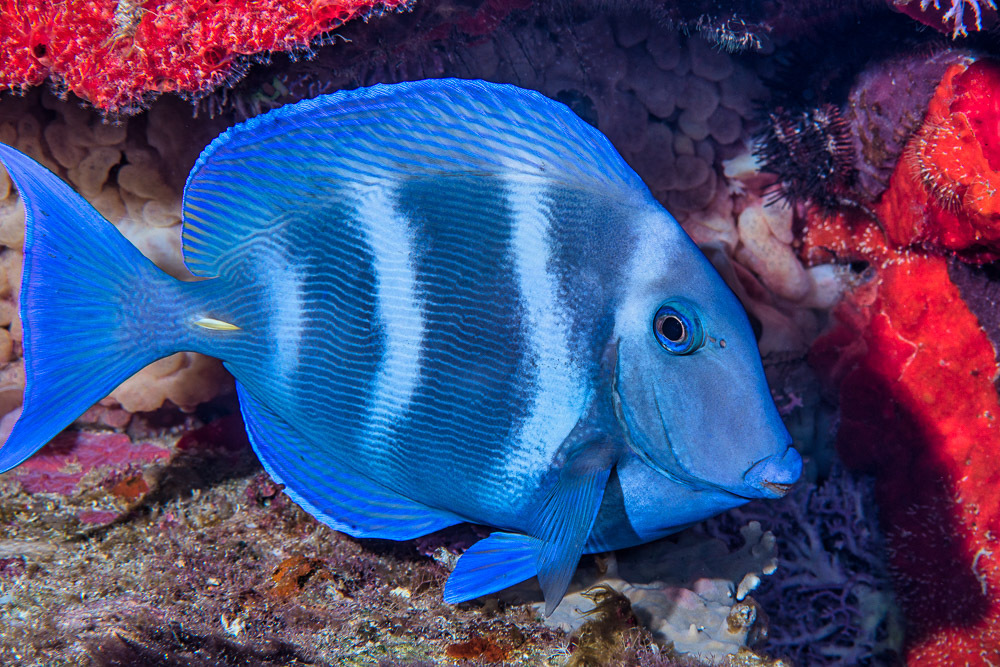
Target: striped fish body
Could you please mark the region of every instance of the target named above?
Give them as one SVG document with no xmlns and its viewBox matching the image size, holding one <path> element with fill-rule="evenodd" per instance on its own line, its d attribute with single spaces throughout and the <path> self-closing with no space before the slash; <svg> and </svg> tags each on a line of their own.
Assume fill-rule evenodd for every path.
<svg viewBox="0 0 1000 667">
<path fill-rule="evenodd" d="M 28 382 L 23 413 L 0 452 L 0 470 L 15 466 L 138 367 L 181 349 L 220 357 L 235 376 L 248 434 L 264 466 L 297 502 L 328 525 L 356 536 L 407 539 L 465 520 L 501 529 L 463 555 L 445 590 L 446 600 L 462 601 L 538 575 L 550 611 L 562 597 L 581 553 L 640 544 L 753 497 L 779 496 L 798 475 L 800 462 L 770 400 L 747 317 L 712 267 L 601 135 L 556 102 L 510 86 L 449 80 L 370 87 L 291 105 L 233 128 L 206 148 L 185 188 L 183 246 L 187 265 L 202 281 L 182 284 L 157 271 L 59 179 L 11 148 L 0 152 L 29 210 L 22 301 Z M 69 397 L 53 409 L 43 397 L 55 394 Z M 105 371 L 93 379 L 95 359 Z"/>
<path fill-rule="evenodd" d="M 308 440 L 301 459 L 289 458 L 276 473 L 281 480 L 322 479 L 325 466 L 316 467 L 318 452 L 334 465 L 366 476 L 411 499 L 468 520 L 511 530 L 525 530 L 524 520 L 558 472 L 560 448 L 602 386 L 601 359 L 613 331 L 613 310 L 626 254 L 636 241 L 628 233 L 629 208 L 600 195 L 549 187 L 535 179 L 498 174 L 488 179 L 463 177 L 421 179 L 377 187 L 352 200 L 347 195 L 309 223 L 272 231 L 243 246 L 220 271 L 220 305 L 211 311 L 223 320 L 240 323 L 241 330 L 202 350 L 225 360 L 245 391 L 276 412 Z"/>
</svg>

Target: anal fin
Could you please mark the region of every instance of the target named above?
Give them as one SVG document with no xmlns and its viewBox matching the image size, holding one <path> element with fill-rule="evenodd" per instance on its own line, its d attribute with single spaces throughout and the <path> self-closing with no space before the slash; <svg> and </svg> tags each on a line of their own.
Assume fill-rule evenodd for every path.
<svg viewBox="0 0 1000 667">
<path fill-rule="evenodd" d="M 251 443 L 267 473 L 277 482 L 286 485 L 285 492 L 300 506 L 328 526 L 355 537 L 378 538 L 397 540 L 412 539 L 463 521 L 456 515 L 429 507 L 409 499 L 375 482 L 346 469 L 326 450 L 302 437 L 284 420 L 252 396 L 243 384 L 236 382 L 242 414 Z"/>
</svg>

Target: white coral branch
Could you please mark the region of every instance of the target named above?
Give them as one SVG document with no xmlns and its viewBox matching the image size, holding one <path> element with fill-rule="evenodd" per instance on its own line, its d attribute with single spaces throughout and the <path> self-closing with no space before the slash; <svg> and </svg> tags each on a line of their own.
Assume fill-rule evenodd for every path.
<svg viewBox="0 0 1000 667">
<path fill-rule="evenodd" d="M 943 20 L 946 24 L 950 21 L 954 21 L 954 26 L 952 34 L 953 39 L 960 37 L 964 37 L 968 35 L 964 20 L 966 4 L 970 7 L 975 15 L 975 31 L 982 31 L 982 7 L 979 0 L 950 0 L 950 7 L 943 16 Z M 933 4 L 934 9 L 941 10 L 940 0 L 920 0 L 920 9 L 925 12 Z M 987 9 L 998 10 L 994 0 L 981 0 Z"/>
</svg>

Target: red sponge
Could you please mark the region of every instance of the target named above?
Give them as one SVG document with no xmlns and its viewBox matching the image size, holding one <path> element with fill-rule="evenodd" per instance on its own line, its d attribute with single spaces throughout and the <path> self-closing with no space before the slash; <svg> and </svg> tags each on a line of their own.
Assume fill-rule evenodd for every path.
<svg viewBox="0 0 1000 667">
<path fill-rule="evenodd" d="M 0 0 L 0 91 L 38 85 L 48 78 L 109 113 L 127 113 L 141 110 L 152 96 L 161 92 L 182 92 L 193 94 L 212 89 L 233 74 L 233 68 L 252 54 L 307 48 L 314 39 L 352 19 L 406 6 L 407 0 L 185 0 L 69 0 L 55 4 L 41 0 Z"/>
</svg>

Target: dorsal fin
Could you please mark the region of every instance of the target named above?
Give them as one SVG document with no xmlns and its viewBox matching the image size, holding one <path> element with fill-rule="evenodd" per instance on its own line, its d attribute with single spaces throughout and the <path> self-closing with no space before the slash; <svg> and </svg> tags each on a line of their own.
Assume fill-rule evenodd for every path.
<svg viewBox="0 0 1000 667">
<path fill-rule="evenodd" d="M 220 259 L 250 236 L 278 223 L 328 212 L 330 205 L 357 187 L 414 178 L 456 174 L 520 174 L 576 188 L 603 191 L 618 200 L 649 194 L 642 182 L 601 133 L 577 117 L 570 109 L 535 92 L 509 85 L 454 79 L 436 79 L 344 91 L 285 106 L 229 129 L 205 148 L 185 184 L 183 244 L 185 261 L 195 276 L 217 276 Z"/>
</svg>

